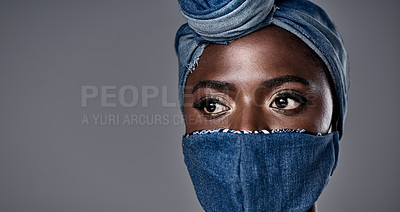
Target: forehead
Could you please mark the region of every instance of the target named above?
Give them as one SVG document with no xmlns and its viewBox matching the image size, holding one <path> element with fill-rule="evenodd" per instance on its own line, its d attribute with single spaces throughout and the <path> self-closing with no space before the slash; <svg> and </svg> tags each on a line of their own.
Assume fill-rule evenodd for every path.
<svg viewBox="0 0 400 212">
<path fill-rule="evenodd" d="M 249 83 L 255 83 L 281 76 L 290 75 L 298 76 L 313 81 L 326 80 L 321 65 L 312 57 L 315 55 L 309 47 L 299 39 L 285 30 L 274 26 L 270 26 L 233 41 L 228 45 L 211 44 L 207 46 L 200 58 L 198 66 L 188 77 L 187 84 L 194 84 L 204 80 L 221 80 L 233 82 L 237 84 L 242 84 L 249 85 Z"/>
</svg>

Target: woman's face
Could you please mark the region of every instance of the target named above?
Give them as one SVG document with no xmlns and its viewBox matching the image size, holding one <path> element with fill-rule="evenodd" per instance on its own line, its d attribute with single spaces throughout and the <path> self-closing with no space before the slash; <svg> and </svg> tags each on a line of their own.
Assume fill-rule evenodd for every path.
<svg viewBox="0 0 400 212">
<path fill-rule="evenodd" d="M 333 105 L 330 86 L 322 65 L 311 55 L 315 54 L 301 41 L 286 31 L 277 27 L 271 26 L 233 41 L 228 45 L 209 44 L 204 51 L 195 70 L 188 77 L 185 91 L 184 106 L 186 129 L 187 134 L 196 130 L 207 129 L 224 128 L 238 130 L 287 129 L 303 129 L 315 132 L 328 133 L 331 125 Z"/>
</svg>

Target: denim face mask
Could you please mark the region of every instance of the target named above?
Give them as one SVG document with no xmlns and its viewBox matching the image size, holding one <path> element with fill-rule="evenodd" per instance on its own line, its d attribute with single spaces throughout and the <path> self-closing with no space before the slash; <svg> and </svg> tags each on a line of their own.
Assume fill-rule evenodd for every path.
<svg viewBox="0 0 400 212">
<path fill-rule="evenodd" d="M 205 130 L 183 136 L 183 148 L 185 161 L 200 203 L 205 211 L 228 211 L 232 212 L 253 211 L 306 211 L 315 203 L 329 179 L 337 163 L 338 151 L 338 133 L 336 132 L 321 136 L 302 130 L 237 131 L 222 129 L 216 130 Z"/>
</svg>

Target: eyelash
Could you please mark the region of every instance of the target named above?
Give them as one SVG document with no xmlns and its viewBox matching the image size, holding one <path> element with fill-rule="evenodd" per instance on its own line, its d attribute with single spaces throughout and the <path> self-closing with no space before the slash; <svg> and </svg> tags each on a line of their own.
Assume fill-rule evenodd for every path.
<svg viewBox="0 0 400 212">
<path fill-rule="evenodd" d="M 282 91 L 279 93 L 275 94 L 272 98 L 272 100 L 268 106 L 269 107 L 273 109 L 275 111 L 284 115 L 295 115 L 299 113 L 303 110 L 305 105 L 307 104 L 308 100 L 304 95 L 296 91 L 289 90 L 291 91 L 285 90 L 287 91 Z M 279 99 L 290 99 L 294 101 L 300 105 L 296 108 L 292 109 L 285 109 L 273 107 L 271 106 Z"/>
<path fill-rule="evenodd" d="M 221 98 L 210 96 L 205 96 L 203 97 L 202 97 L 198 100 L 194 102 L 192 107 L 201 112 L 204 117 L 211 119 L 217 118 L 223 115 L 229 110 L 231 109 L 230 107 L 223 103 L 220 99 Z M 206 106 L 209 100 L 211 103 L 220 105 L 227 108 L 227 109 L 221 112 L 215 114 L 209 113 L 211 114 L 208 114 L 204 111 Z"/>
</svg>

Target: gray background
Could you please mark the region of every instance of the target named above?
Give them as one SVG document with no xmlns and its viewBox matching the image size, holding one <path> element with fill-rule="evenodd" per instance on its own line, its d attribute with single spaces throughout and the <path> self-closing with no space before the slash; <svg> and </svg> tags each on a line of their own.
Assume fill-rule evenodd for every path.
<svg viewBox="0 0 400 212">
<path fill-rule="evenodd" d="M 173 122 L 173 118 L 179 113 L 178 107 L 161 107 L 161 97 L 151 99 L 147 107 L 141 105 L 141 100 L 136 107 L 126 108 L 119 105 L 109 108 L 101 107 L 100 98 L 89 100 L 89 107 L 81 107 L 81 86 L 87 85 L 100 86 L 112 85 L 118 88 L 124 85 L 133 85 L 141 91 L 141 85 L 168 86 L 168 102 L 176 102 L 177 66 L 173 45 L 175 31 L 183 22 L 175 0 L 162 1 L 94 0 L 52 1 L 0 0 L 0 212 L 70 211 L 74 212 L 139 211 L 202 211 L 198 203 L 183 161 L 180 142 L 185 126 Z M 400 140 L 396 134 L 399 129 L 399 96 L 398 89 L 399 69 L 399 5 L 398 1 L 367 1 L 345 0 L 326 1 L 318 0 L 319 4 L 324 7 L 337 24 L 345 41 L 351 60 L 352 83 L 345 135 L 342 140 L 339 166 L 318 203 L 319 210 L 323 212 L 348 211 L 399 211 L 400 180 Z M 94 125 L 81 125 L 84 114 L 91 115 L 145 115 L 150 118 L 159 115 L 165 115 L 170 123 L 154 123 L 126 125 Z"/>
</svg>

